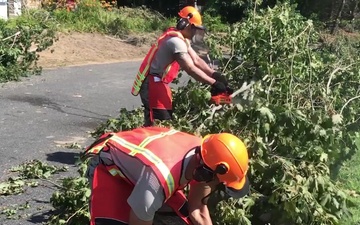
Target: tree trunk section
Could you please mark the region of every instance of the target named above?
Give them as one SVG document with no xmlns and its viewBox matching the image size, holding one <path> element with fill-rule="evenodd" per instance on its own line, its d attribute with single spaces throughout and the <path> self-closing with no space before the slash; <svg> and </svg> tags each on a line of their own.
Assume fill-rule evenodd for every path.
<svg viewBox="0 0 360 225">
<path fill-rule="evenodd" d="M 334 34 L 338 27 L 339 21 L 341 18 L 342 12 L 344 8 L 346 1 L 347 0 L 341 0 L 341 4 L 339 8 L 338 12 L 335 18 L 333 27 L 332 28 L 330 33 L 333 34 Z M 337 1 L 335 0 L 334 0 L 335 2 Z"/>
<path fill-rule="evenodd" d="M 353 6 L 351 10 L 351 19 L 355 19 L 355 16 L 358 10 L 358 8 L 360 0 L 354 0 Z"/>
</svg>

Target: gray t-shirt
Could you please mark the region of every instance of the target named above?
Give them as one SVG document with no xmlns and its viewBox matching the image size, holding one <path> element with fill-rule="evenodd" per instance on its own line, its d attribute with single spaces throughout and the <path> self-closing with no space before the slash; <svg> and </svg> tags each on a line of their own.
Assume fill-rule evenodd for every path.
<svg viewBox="0 0 360 225">
<path fill-rule="evenodd" d="M 177 37 L 167 37 L 159 46 L 159 47 L 154 57 L 150 67 L 150 74 L 161 75 L 164 71 L 168 64 L 172 63 L 175 60 L 174 55 L 175 53 L 188 52 L 188 47 L 186 43 L 181 38 Z"/>
<path fill-rule="evenodd" d="M 114 154 L 110 151 L 111 156 L 107 154 L 109 153 L 102 152 L 99 157 L 110 159 L 117 165 L 121 168 L 120 169 L 135 186 L 131 194 L 128 199 L 128 203 L 135 213 L 140 219 L 145 221 L 149 221 L 153 219 L 156 212 L 163 206 L 163 202 L 165 198 L 162 187 L 155 174 L 150 167 L 144 166 L 138 159 L 128 155 L 119 151 Z M 188 181 L 185 177 L 185 170 L 191 158 L 195 153 L 195 149 L 193 149 L 185 156 L 184 161 L 181 179 L 180 180 L 180 185 L 186 184 Z"/>
</svg>

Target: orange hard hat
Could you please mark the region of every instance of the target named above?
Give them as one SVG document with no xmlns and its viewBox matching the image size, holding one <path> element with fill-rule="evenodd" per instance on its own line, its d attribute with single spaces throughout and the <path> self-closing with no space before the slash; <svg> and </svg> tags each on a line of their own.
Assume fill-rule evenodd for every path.
<svg viewBox="0 0 360 225">
<path fill-rule="evenodd" d="M 206 166 L 215 172 L 220 182 L 222 182 L 230 193 L 229 194 L 233 197 L 241 197 L 247 194 L 249 190 L 249 182 L 247 177 L 248 165 L 249 161 L 247 148 L 243 142 L 239 138 L 232 134 L 228 133 L 220 133 L 218 134 L 210 134 L 205 136 L 202 141 L 200 152 L 201 157 Z"/>
<path fill-rule="evenodd" d="M 199 12 L 195 7 L 191 6 L 186 6 L 180 10 L 178 14 L 181 18 L 188 18 L 190 23 L 196 27 L 201 29 L 205 29 L 204 28 L 202 24 L 202 20 L 201 16 Z"/>
</svg>

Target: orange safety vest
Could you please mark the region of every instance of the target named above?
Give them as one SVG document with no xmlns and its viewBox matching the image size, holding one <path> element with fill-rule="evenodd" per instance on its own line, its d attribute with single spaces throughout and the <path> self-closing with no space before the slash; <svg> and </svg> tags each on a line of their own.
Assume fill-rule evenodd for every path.
<svg viewBox="0 0 360 225">
<path fill-rule="evenodd" d="M 181 190 L 185 186 L 180 186 L 180 181 L 182 173 L 182 161 L 186 154 L 192 149 L 201 144 L 201 138 L 193 135 L 176 130 L 162 127 L 144 127 L 128 131 L 124 131 L 116 133 L 108 133 L 104 134 L 95 142 L 85 150 L 84 157 L 98 154 L 102 151 L 107 151 L 110 149 L 114 149 L 135 157 L 141 161 L 146 165 L 152 168 L 164 190 L 165 201 L 187 224 L 191 224 L 188 216 L 180 212 L 187 205 L 187 201 L 186 197 Z M 130 182 L 118 167 L 115 165 L 107 168 L 114 177 L 119 176 L 126 181 Z"/>
<path fill-rule="evenodd" d="M 171 36 L 179 37 L 180 38 L 189 46 L 189 42 L 185 39 L 181 33 L 174 28 L 172 27 L 168 29 L 158 38 L 156 43 L 152 45 L 152 46 L 142 62 L 139 69 L 132 87 L 131 91 L 132 95 L 137 96 L 139 93 L 142 84 L 145 79 L 149 73 L 151 64 L 154 56 L 158 50 L 158 48 L 163 40 L 165 40 L 166 37 Z M 161 78 L 164 83 L 169 83 L 173 81 L 178 75 L 180 67 L 178 63 L 174 60 L 173 62 L 166 66 L 165 70 Z"/>
</svg>

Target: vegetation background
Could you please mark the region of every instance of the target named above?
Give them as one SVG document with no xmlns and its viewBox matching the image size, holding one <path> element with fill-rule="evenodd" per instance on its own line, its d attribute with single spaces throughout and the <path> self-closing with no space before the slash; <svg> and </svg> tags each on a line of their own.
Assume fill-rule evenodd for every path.
<svg viewBox="0 0 360 225">
<path fill-rule="evenodd" d="M 209 104 L 208 88 L 191 81 L 185 86 L 174 90 L 175 121 L 158 123 L 203 136 L 205 133 L 226 131 L 234 133 L 247 142 L 251 158 L 252 195 L 240 200 L 220 199 L 223 194 L 221 190 L 212 196 L 211 207 L 214 223 L 219 225 L 242 224 L 274 224 L 355 225 L 360 223 L 359 197 L 360 183 L 360 135 L 359 131 L 360 105 L 360 35 L 360 17 L 359 0 L 320 0 L 316 1 L 290 0 L 277 1 L 255 0 L 251 1 L 235 0 L 224 1 L 211 0 L 197 3 L 202 6 L 203 20 L 209 31 L 206 41 L 210 57 L 220 61 L 219 69 L 225 73 L 234 89 L 239 89 L 242 103 L 220 106 Z M 0 21 L 0 82 L 15 81 L 34 74 L 41 75 L 42 67 L 37 64 L 41 54 L 56 43 L 58 33 L 75 32 L 98 33 L 133 42 L 135 48 L 142 43 L 147 43 L 151 33 L 154 37 L 167 27 L 175 24 L 177 11 L 183 6 L 195 2 L 130 0 L 126 1 L 101 1 L 97 0 L 63 1 L 43 0 L 40 9 L 24 10 L 22 16 Z M 86 163 L 79 161 L 79 174 L 60 181 L 51 199 L 54 211 L 46 224 L 87 224 L 89 216 L 87 205 L 89 190 L 84 174 Z M 25 185 L 36 179 L 50 179 L 52 174 L 65 170 L 33 160 L 13 169 L 19 175 L 0 184 L 0 196 L 23 193 Z M 104 132 L 127 130 L 143 124 L 141 107 L 131 110 L 122 108 L 117 118 L 111 118 L 92 133 L 95 138 Z M 15 209 L 4 209 L 2 213 L 10 217 L 16 213 Z M 83 148 L 75 143 L 70 148 Z"/>
</svg>

